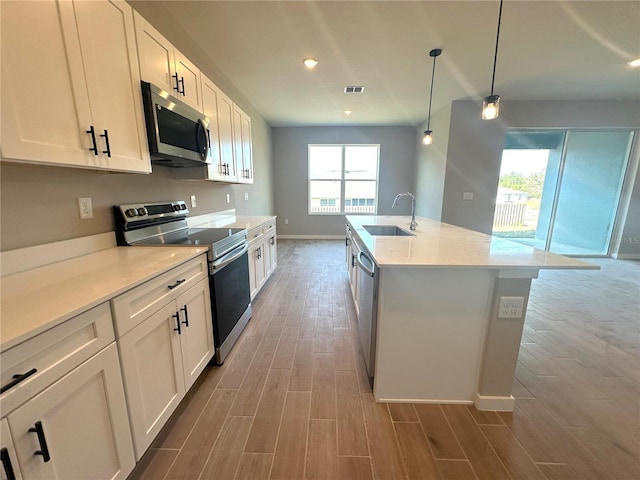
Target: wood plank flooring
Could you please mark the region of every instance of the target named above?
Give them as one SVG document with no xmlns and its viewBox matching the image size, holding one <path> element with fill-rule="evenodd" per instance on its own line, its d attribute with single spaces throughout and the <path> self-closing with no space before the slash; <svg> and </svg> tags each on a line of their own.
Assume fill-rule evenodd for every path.
<svg viewBox="0 0 640 480">
<path fill-rule="evenodd" d="M 408 479 L 596 479 L 615 480 L 640 479 L 640 262 L 606 259 L 592 259 L 603 268 L 599 271 L 543 271 L 533 284 L 513 391 L 517 403 L 513 413 L 477 412 L 473 406 L 375 403 L 366 376 L 355 328 L 355 317 L 344 266 L 344 244 L 339 241 L 279 240 L 279 267 L 253 303 L 253 317 L 224 366 L 207 368 L 131 475 L 129 480 L 194 479 L 238 480 L 281 479 L 393 480 Z"/>
</svg>

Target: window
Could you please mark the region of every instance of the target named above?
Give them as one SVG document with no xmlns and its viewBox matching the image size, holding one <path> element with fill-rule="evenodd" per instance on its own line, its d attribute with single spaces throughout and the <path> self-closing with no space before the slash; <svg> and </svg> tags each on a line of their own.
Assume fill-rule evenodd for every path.
<svg viewBox="0 0 640 480">
<path fill-rule="evenodd" d="M 308 169 L 309 175 L 309 199 L 308 208 L 310 214 L 351 214 L 355 213 L 370 214 L 375 214 L 377 209 L 377 198 L 379 151 L 379 145 L 309 145 Z"/>
</svg>

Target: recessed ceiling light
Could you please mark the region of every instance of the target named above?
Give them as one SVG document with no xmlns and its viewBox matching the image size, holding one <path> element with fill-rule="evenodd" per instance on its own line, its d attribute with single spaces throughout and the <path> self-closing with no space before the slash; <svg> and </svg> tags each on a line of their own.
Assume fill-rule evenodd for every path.
<svg viewBox="0 0 640 480">
<path fill-rule="evenodd" d="M 312 69 L 316 67 L 319 62 L 316 59 L 312 58 L 306 58 L 303 60 L 303 64 L 309 69 Z"/>
<path fill-rule="evenodd" d="M 635 68 L 638 67 L 640 67 L 640 58 L 636 58 L 628 62 L 628 65 Z"/>
<path fill-rule="evenodd" d="M 344 110 L 343 112 L 346 116 L 350 116 L 353 113 L 352 110 Z"/>
</svg>

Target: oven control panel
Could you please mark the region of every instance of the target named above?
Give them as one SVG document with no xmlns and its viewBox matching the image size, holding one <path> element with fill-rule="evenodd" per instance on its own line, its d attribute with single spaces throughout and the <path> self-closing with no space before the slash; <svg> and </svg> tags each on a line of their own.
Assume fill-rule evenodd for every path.
<svg viewBox="0 0 640 480">
<path fill-rule="evenodd" d="M 122 215 L 126 221 L 132 221 L 145 219 L 154 219 L 166 217 L 175 217 L 186 216 L 189 212 L 186 202 L 182 201 L 143 204 L 138 204 L 122 205 L 115 207 Z"/>
</svg>

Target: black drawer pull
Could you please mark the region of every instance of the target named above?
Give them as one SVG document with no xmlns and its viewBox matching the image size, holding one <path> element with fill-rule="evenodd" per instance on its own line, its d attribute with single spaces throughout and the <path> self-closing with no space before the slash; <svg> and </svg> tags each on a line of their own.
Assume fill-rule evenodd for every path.
<svg viewBox="0 0 640 480">
<path fill-rule="evenodd" d="M 182 280 L 177 280 L 175 284 L 168 286 L 168 290 L 169 288 L 171 290 L 175 288 L 186 281 L 186 279 L 180 279 Z"/>
<path fill-rule="evenodd" d="M 182 85 L 182 90 L 180 91 L 179 87 L 178 89 L 178 93 L 182 93 L 181 94 L 186 96 L 185 90 L 184 77 L 180 77 L 179 83 L 183 84 Z M 177 74 L 176 75 L 177 77 Z"/>
<path fill-rule="evenodd" d="M 37 369 L 34 368 L 23 374 L 17 374 L 12 376 L 13 380 L 6 385 L 2 386 L 0 390 L 0 394 L 1 394 L 23 381 L 37 372 Z"/>
<path fill-rule="evenodd" d="M 185 319 L 182 323 L 187 327 L 189 327 L 188 312 L 188 308 L 186 304 L 185 304 L 183 308 L 179 309 L 184 312 L 184 315 Z"/>
<path fill-rule="evenodd" d="M 35 451 L 33 455 L 41 455 L 45 463 L 50 461 L 50 456 L 42 424 L 40 421 L 36 421 L 33 428 L 29 428 L 29 432 L 36 433 L 37 435 L 40 446 L 40 450 Z"/>
<path fill-rule="evenodd" d="M 178 332 L 179 336 L 181 333 L 180 319 L 179 312 L 176 312 L 172 317 L 176 319 L 176 324 L 177 326 L 173 330 Z"/>
<path fill-rule="evenodd" d="M 10 457 L 7 448 L 2 448 L 0 451 L 0 457 L 5 473 L 7 480 L 16 480 L 15 474 L 12 466 Z"/>
</svg>

